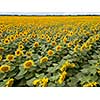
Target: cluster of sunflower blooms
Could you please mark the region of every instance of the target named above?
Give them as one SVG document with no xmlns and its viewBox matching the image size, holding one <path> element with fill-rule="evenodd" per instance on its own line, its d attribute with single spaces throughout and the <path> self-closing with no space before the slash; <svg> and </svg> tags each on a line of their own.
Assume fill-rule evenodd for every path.
<svg viewBox="0 0 100 100">
<path fill-rule="evenodd" d="M 88 83 L 82 86 L 85 87 L 96 87 L 98 83 L 96 82 L 92 82 Z"/>
<path fill-rule="evenodd" d="M 17 16 L 15 17 L 7 16 L 3 17 L 4 16 L 0 17 L 0 86 L 4 86 L 8 87 L 15 86 L 38 86 L 42 87 L 53 86 L 81 86 L 94 86 L 100 85 L 100 79 L 99 81 L 100 71 L 100 30 L 100 17 L 88 16 L 80 16 L 76 17 L 72 16 L 64 16 L 60 17 L 54 16 L 37 17 L 29 16 L 31 17 L 23 16 L 24 17 Z M 89 72 L 86 68 L 90 68 Z M 91 83 L 87 83 L 87 80 L 88 79 L 88 80 Z M 94 66 L 94 69 L 89 67 Z M 64 61 L 63 65 L 62 61 Z M 84 77 L 88 77 L 88 78 L 84 78 Z M 93 75 L 90 74 L 92 73 Z M 86 84 L 84 85 L 85 82 Z"/>
<path fill-rule="evenodd" d="M 100 38 L 100 34 L 97 34 L 92 36 L 84 43 L 83 43 L 80 49 L 80 51 L 82 51 L 86 49 L 91 50 L 92 44 L 99 40 Z"/>
<path fill-rule="evenodd" d="M 48 78 L 44 78 L 40 79 L 37 79 L 33 81 L 33 85 L 36 86 L 46 87 L 48 82 Z"/>
<path fill-rule="evenodd" d="M 73 63 L 68 62 L 70 61 L 66 61 L 62 66 L 60 69 L 60 70 L 62 73 L 60 75 L 60 79 L 59 77 L 58 83 L 61 84 L 63 83 L 67 75 L 66 69 L 67 70 L 69 68 L 74 68 L 75 66 L 75 64 Z"/>
</svg>

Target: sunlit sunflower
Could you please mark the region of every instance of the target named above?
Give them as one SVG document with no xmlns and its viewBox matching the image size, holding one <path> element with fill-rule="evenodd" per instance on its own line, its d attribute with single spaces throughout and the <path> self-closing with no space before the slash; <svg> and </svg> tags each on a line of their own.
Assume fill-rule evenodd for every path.
<svg viewBox="0 0 100 100">
<path fill-rule="evenodd" d="M 4 72 L 2 73 L 10 71 L 10 68 L 12 68 L 8 65 L 2 65 L 0 68 L 0 72 Z"/>
<path fill-rule="evenodd" d="M 66 45 L 70 48 L 73 44 L 72 40 L 71 42 L 70 42 Z"/>
<path fill-rule="evenodd" d="M 36 86 L 38 86 L 39 85 L 41 80 L 39 79 L 37 79 L 33 81 L 32 84 Z"/>
<path fill-rule="evenodd" d="M 61 50 L 61 46 L 59 45 L 57 46 L 56 47 L 56 51 L 60 51 Z"/>
<path fill-rule="evenodd" d="M 64 81 L 66 77 L 67 73 L 66 71 L 63 71 L 60 76 L 59 80 L 58 81 L 59 84 L 62 84 Z"/>
<path fill-rule="evenodd" d="M 51 40 L 52 39 L 48 38 L 45 40 L 49 43 Z"/>
<path fill-rule="evenodd" d="M 4 47 L 0 47 L 0 52 L 3 52 L 4 51 Z"/>
<path fill-rule="evenodd" d="M 25 61 L 23 65 L 25 69 L 28 69 L 35 65 L 35 63 L 31 60 L 27 60 L 29 61 Z"/>
<path fill-rule="evenodd" d="M 67 38 L 65 36 L 63 39 L 64 44 L 65 43 L 67 42 Z"/>
<path fill-rule="evenodd" d="M 13 35 L 10 36 L 10 41 L 14 41 L 15 40 L 15 36 Z"/>
<path fill-rule="evenodd" d="M 9 55 L 6 56 L 6 60 L 9 61 L 14 61 L 14 55 L 9 54 Z"/>
<path fill-rule="evenodd" d="M 27 51 L 26 54 L 27 57 L 32 57 L 32 52 L 31 51 Z"/>
<path fill-rule="evenodd" d="M 35 48 L 39 46 L 39 43 L 37 42 L 35 42 L 34 45 Z"/>
<path fill-rule="evenodd" d="M 41 85 L 42 87 L 46 87 L 48 82 L 48 78 L 43 77 L 45 78 L 41 79 Z"/>
<path fill-rule="evenodd" d="M 22 45 L 18 45 L 18 49 L 22 49 L 21 50 L 25 47 Z"/>
<path fill-rule="evenodd" d="M 49 51 L 47 52 L 49 56 L 51 56 L 55 53 L 51 50 L 47 50 Z"/>
<path fill-rule="evenodd" d="M 0 55 L 0 61 L 2 61 L 2 55 Z"/>
<path fill-rule="evenodd" d="M 51 45 L 54 46 L 56 45 L 56 42 L 54 41 L 52 41 Z"/>
<path fill-rule="evenodd" d="M 46 57 L 42 57 L 40 60 L 40 63 L 43 63 L 48 61 L 48 57 L 44 56 Z"/>
<path fill-rule="evenodd" d="M 19 34 L 15 34 L 15 38 L 18 38 L 19 36 Z"/>
<path fill-rule="evenodd" d="M 5 40 L 4 38 L 4 44 L 9 44 L 10 42 L 10 40 L 6 38 Z"/>
<path fill-rule="evenodd" d="M 27 42 L 29 40 L 26 38 L 22 38 L 22 42 Z"/>
<path fill-rule="evenodd" d="M 12 78 L 8 80 L 5 85 L 7 86 L 5 87 L 12 87 L 13 83 L 14 83 L 14 79 Z"/>
<path fill-rule="evenodd" d="M 45 37 L 45 35 L 43 33 L 41 36 L 41 39 L 44 39 Z"/>
<path fill-rule="evenodd" d="M 23 55 L 23 51 L 18 49 L 15 51 L 15 55 L 18 56 L 19 56 Z"/>
</svg>

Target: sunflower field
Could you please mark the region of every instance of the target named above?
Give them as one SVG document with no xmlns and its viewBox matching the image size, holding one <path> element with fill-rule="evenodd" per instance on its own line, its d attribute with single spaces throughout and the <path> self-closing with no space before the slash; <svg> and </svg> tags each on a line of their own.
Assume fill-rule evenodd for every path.
<svg viewBox="0 0 100 100">
<path fill-rule="evenodd" d="M 0 16 L 0 87 L 99 87 L 100 85 L 100 16 Z"/>
</svg>

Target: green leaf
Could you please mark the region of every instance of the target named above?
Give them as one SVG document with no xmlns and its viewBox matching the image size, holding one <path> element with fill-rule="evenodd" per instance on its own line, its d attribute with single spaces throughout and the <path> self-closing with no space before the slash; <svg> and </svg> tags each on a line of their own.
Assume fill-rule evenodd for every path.
<svg viewBox="0 0 100 100">
<path fill-rule="evenodd" d="M 32 82 L 37 78 L 33 78 L 29 80 L 26 82 L 27 85 L 32 87 L 33 86 Z"/>
<path fill-rule="evenodd" d="M 40 74 L 35 73 L 37 74 L 34 75 L 38 78 L 43 78 L 45 76 L 44 73 Z"/>
<path fill-rule="evenodd" d="M 34 73 L 30 72 L 32 73 L 29 72 L 25 74 L 25 79 L 28 79 L 34 77 Z"/>
<path fill-rule="evenodd" d="M 71 58 L 72 56 L 68 54 L 69 55 L 67 55 L 62 58 L 66 60 Z"/>
<path fill-rule="evenodd" d="M 88 68 L 85 68 L 81 70 L 82 73 L 87 74 L 89 73 Z"/>
<path fill-rule="evenodd" d="M 6 76 L 8 74 L 4 73 L 0 73 L 0 80 L 3 80 Z"/>
<path fill-rule="evenodd" d="M 97 60 L 88 60 L 89 64 L 96 64 L 97 62 Z"/>
<path fill-rule="evenodd" d="M 53 76 L 49 78 L 50 81 L 54 81 L 58 80 L 59 76 L 60 75 L 55 75 L 57 76 Z"/>
<path fill-rule="evenodd" d="M 67 81 L 68 86 L 72 87 L 76 87 L 77 85 L 78 80 L 74 77 L 70 77 Z M 70 80 L 70 81 L 69 82 L 69 80 Z"/>
<path fill-rule="evenodd" d="M 27 73 L 27 69 L 26 71 L 23 67 L 18 68 L 20 69 L 20 71 L 15 78 L 18 80 L 24 77 L 25 76 L 23 75 Z"/>
</svg>

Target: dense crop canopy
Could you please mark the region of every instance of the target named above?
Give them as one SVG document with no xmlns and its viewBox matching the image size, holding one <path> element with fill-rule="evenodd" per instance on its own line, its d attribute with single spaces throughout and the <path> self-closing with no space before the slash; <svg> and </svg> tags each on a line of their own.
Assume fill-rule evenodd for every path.
<svg viewBox="0 0 100 100">
<path fill-rule="evenodd" d="M 8 87 L 28 86 L 49 87 L 53 86 L 60 87 L 80 87 L 78 86 L 84 87 L 82 86 L 87 87 L 100 86 L 100 17 L 98 16 L 0 16 L 0 85 L 1 87 L 5 86 Z"/>
</svg>

